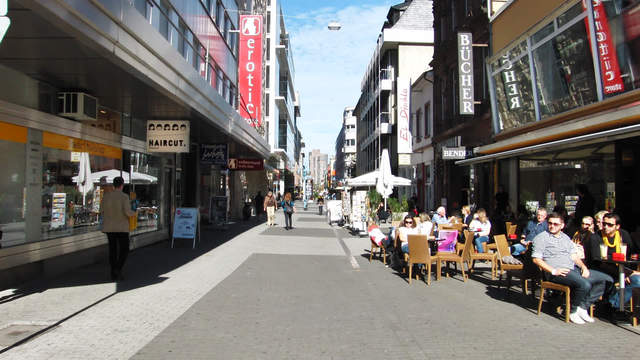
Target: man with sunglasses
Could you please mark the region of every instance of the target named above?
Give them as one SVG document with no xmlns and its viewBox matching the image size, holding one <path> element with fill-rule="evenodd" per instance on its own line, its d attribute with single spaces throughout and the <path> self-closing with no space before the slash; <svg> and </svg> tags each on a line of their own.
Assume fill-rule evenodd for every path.
<svg viewBox="0 0 640 360">
<path fill-rule="evenodd" d="M 571 286 L 572 301 L 571 302 L 570 319 L 573 323 L 580 324 L 587 322 L 595 322 L 589 315 L 587 309 L 604 294 L 608 282 L 613 284 L 613 280 L 610 276 L 595 270 L 590 271 L 579 257 L 576 246 L 567 235 L 562 232 L 565 225 L 563 217 L 559 214 L 553 213 L 548 216 L 548 230 L 537 235 L 533 240 L 533 262 L 543 270 L 548 280 L 555 283 Z"/>
<path fill-rule="evenodd" d="M 622 251 L 621 246 L 625 244 L 627 248 L 626 255 L 628 259 L 631 254 L 637 254 L 640 250 L 640 246 L 633 241 L 629 233 L 620 227 L 621 220 L 620 216 L 614 213 L 608 213 L 603 216 L 602 222 L 603 228 L 602 235 L 598 237 L 600 241 L 597 242 L 598 252 L 600 244 L 607 246 L 607 253 L 609 258 L 614 253 Z M 628 289 L 625 293 L 625 303 L 629 302 L 632 294 L 631 288 L 640 287 L 640 272 L 634 271 L 629 273 L 626 279 Z M 603 263 L 596 261 L 598 269 L 614 278 L 618 277 L 618 270 L 616 265 L 608 263 Z M 612 291 L 609 297 L 609 301 L 614 309 L 619 308 L 619 293 L 616 291 Z"/>
</svg>

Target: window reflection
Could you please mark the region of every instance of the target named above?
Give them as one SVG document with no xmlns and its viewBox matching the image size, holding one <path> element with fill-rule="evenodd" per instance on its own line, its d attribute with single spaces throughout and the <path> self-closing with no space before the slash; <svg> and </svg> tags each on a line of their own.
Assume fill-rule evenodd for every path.
<svg viewBox="0 0 640 360">
<path fill-rule="evenodd" d="M 0 162 L 3 166 L 0 175 L 0 230 L 2 234 L 0 243 L 1 247 L 6 247 L 23 243 L 25 239 L 25 224 L 24 220 L 25 194 L 25 183 L 24 179 L 25 169 L 25 144 L 11 141 L 0 140 Z"/>
<path fill-rule="evenodd" d="M 540 115 L 544 117 L 556 114 L 597 101 L 597 97 L 591 52 L 584 23 L 578 22 L 572 26 L 545 43 L 533 51 L 534 65 L 537 79 L 536 84 L 540 106 Z"/>
<path fill-rule="evenodd" d="M 531 78 L 528 57 L 524 56 L 517 60 L 512 60 L 511 53 L 506 53 L 499 59 L 498 63 L 501 71 L 494 75 L 494 82 L 495 84 L 498 109 L 498 115 L 500 130 L 518 127 L 536 120 L 531 87 Z"/>
</svg>

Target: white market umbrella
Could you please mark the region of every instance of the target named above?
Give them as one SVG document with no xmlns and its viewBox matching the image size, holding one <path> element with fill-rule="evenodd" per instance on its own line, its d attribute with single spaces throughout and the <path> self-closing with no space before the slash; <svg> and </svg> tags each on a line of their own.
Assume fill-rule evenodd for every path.
<svg viewBox="0 0 640 360">
<path fill-rule="evenodd" d="M 385 204 L 384 205 L 386 210 L 387 207 L 387 199 L 393 192 L 393 186 L 392 179 L 393 175 L 391 172 L 391 168 L 389 156 L 387 149 L 383 149 L 380 161 L 380 165 L 378 170 L 379 174 L 377 178 L 376 187 L 377 192 L 381 194 L 384 199 Z"/>
<path fill-rule="evenodd" d="M 83 151 L 80 155 L 79 172 L 76 181 L 79 190 L 83 196 L 83 208 L 86 204 L 86 194 L 90 192 L 93 188 L 92 174 L 91 169 L 89 153 Z"/>
<path fill-rule="evenodd" d="M 123 177 L 125 183 L 129 183 L 129 174 L 126 172 L 121 172 L 121 170 L 115 169 L 105 170 L 91 173 L 91 176 L 90 176 L 92 183 L 100 183 L 100 179 L 104 177 L 105 179 L 105 183 L 110 184 L 112 183 L 114 178 L 119 176 Z M 79 177 L 80 176 L 76 176 L 72 178 L 73 183 L 78 183 Z"/>
<path fill-rule="evenodd" d="M 150 175 L 133 171 L 131 177 L 133 183 L 145 183 L 152 184 L 157 183 L 157 177 Z"/>
<path fill-rule="evenodd" d="M 378 171 L 374 171 L 359 176 L 354 178 L 347 179 L 346 182 L 348 186 L 359 187 L 372 186 L 376 185 L 378 175 Z"/>
</svg>

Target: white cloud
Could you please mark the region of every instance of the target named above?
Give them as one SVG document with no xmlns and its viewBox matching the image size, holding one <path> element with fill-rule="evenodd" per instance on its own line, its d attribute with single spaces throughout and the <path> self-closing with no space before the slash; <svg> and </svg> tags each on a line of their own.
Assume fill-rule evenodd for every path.
<svg viewBox="0 0 640 360">
<path fill-rule="evenodd" d="M 344 107 L 355 106 L 360 94 L 360 83 L 374 52 L 376 41 L 386 17 L 389 6 L 380 6 L 363 5 L 351 6 L 340 9 L 325 7 L 301 15 L 295 14 L 285 20 L 290 33 L 295 69 L 295 85 L 301 96 L 301 121 L 299 126 L 306 146 L 305 151 L 319 149 L 326 153 L 334 153 L 336 138 L 340 130 Z M 326 28 L 329 21 L 337 21 L 343 25 L 340 31 L 331 31 Z"/>
</svg>

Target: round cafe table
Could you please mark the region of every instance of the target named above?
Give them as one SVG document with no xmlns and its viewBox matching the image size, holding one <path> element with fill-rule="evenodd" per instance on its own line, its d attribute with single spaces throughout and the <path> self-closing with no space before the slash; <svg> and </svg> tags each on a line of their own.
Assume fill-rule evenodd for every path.
<svg viewBox="0 0 640 360">
<path fill-rule="evenodd" d="M 618 266 L 619 274 L 619 310 L 624 312 L 625 282 L 626 278 L 624 270 L 625 266 L 630 269 L 637 269 L 640 265 L 640 260 L 623 260 L 625 261 L 614 260 L 609 258 L 599 260 L 604 263 L 614 264 Z"/>
</svg>

